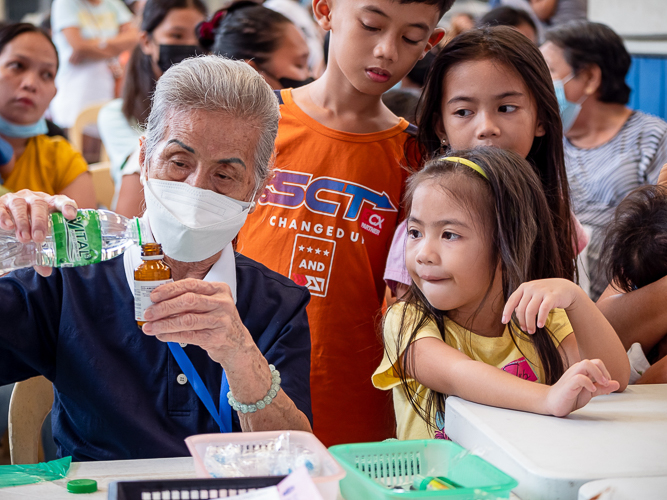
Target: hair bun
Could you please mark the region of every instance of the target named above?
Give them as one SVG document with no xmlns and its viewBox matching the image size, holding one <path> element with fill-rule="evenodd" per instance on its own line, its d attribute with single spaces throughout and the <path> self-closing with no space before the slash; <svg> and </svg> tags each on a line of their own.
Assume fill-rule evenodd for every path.
<svg viewBox="0 0 667 500">
<path fill-rule="evenodd" d="M 209 21 L 203 21 L 197 25 L 196 32 L 198 35 L 199 42 L 202 47 L 208 49 L 212 46 L 215 40 L 216 31 L 225 17 L 237 10 L 248 7 L 261 5 L 261 2 L 250 0 L 242 0 L 233 2 L 225 8 L 217 11 Z"/>
<path fill-rule="evenodd" d="M 210 20 L 199 23 L 196 29 L 198 36 L 200 45 L 205 48 L 208 48 L 213 45 L 215 38 L 215 31 L 228 12 L 227 8 L 216 12 Z"/>
</svg>

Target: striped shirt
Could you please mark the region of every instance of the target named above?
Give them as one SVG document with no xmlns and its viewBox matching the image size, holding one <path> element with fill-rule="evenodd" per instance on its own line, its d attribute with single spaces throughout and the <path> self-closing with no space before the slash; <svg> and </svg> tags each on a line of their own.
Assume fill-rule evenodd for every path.
<svg viewBox="0 0 667 500">
<path fill-rule="evenodd" d="M 591 297 L 595 301 L 607 286 L 604 270 L 598 269 L 598 263 L 605 234 L 605 230 L 617 206 L 628 193 L 639 186 L 656 182 L 662 165 L 667 162 L 667 123 L 661 119 L 635 110 L 615 137 L 603 145 L 589 149 L 583 149 L 573 146 L 566 138 L 564 142 L 565 158 L 573 208 L 576 215 L 582 224 L 591 226 L 592 232 L 587 252 L 588 267 L 591 283 Z"/>
</svg>

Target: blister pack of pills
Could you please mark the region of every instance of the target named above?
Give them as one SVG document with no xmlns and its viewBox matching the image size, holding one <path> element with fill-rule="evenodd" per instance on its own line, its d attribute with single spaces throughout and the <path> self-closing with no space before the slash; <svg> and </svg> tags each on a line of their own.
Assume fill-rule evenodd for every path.
<svg viewBox="0 0 667 500">
<path fill-rule="evenodd" d="M 220 478 L 237 477 L 270 476 L 285 476 L 302 466 L 306 467 L 312 478 L 320 475 L 321 469 L 320 460 L 316 453 L 300 445 L 290 444 L 289 433 L 286 432 L 274 439 L 267 440 L 266 442 L 249 444 L 231 443 L 223 445 L 211 445 L 207 447 L 204 459 L 204 465 L 212 477 Z"/>
</svg>

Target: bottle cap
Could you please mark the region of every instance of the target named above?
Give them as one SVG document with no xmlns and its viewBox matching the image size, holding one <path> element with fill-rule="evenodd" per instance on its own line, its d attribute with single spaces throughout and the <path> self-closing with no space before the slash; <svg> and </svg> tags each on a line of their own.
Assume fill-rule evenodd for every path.
<svg viewBox="0 0 667 500">
<path fill-rule="evenodd" d="M 95 480 L 87 479 L 76 479 L 68 482 L 67 485 L 67 490 L 71 493 L 79 494 L 82 493 L 92 493 L 97 491 L 97 483 Z"/>
<path fill-rule="evenodd" d="M 144 243 L 141 248 L 141 260 L 161 260 L 164 256 L 162 251 L 161 244 L 155 243 Z"/>
</svg>

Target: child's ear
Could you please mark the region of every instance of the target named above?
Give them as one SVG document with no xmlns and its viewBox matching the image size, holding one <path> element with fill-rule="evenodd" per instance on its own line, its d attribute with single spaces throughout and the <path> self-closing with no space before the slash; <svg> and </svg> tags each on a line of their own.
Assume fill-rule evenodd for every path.
<svg viewBox="0 0 667 500">
<path fill-rule="evenodd" d="M 435 125 L 435 132 L 440 140 L 442 146 L 448 146 L 448 141 L 446 132 L 444 128 L 443 121 L 438 112 L 438 114 L 434 117 Z"/>
<path fill-rule="evenodd" d="M 429 37 L 428 41 L 420 58 L 421 59 L 431 50 L 442 41 L 445 35 L 445 32 L 443 28 L 436 28 L 433 32 Z"/>
<path fill-rule="evenodd" d="M 546 131 L 541 121 L 538 120 L 536 126 L 535 130 L 534 137 L 542 137 L 546 135 Z"/>
<path fill-rule="evenodd" d="M 327 31 L 331 30 L 331 0 L 313 0 L 312 6 L 313 10 L 313 14 L 318 24 L 323 30 Z"/>
</svg>

